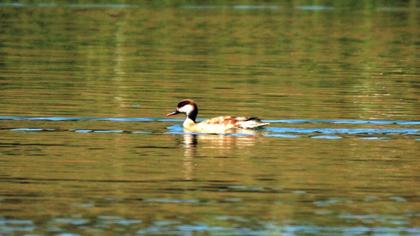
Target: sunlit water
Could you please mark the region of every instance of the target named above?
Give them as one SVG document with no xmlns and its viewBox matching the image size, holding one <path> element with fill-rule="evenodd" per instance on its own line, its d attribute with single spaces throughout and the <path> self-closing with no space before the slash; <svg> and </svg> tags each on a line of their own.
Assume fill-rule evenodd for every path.
<svg viewBox="0 0 420 236">
<path fill-rule="evenodd" d="M 180 1 L 168 3 L 133 3 L 116 1 L 104 4 L 85 1 L 62 3 L 46 2 L 0 2 L 0 235 L 338 235 L 420 235 L 419 174 L 420 109 L 419 104 L 418 6 L 415 1 L 335 2 L 311 4 L 303 1 L 290 1 L 286 3 L 230 2 L 219 1 L 215 4 L 198 4 Z M 182 116 L 170 120 L 164 116 L 183 98 L 194 98 L 200 107 L 199 120 L 220 115 L 241 115 L 258 116 L 271 125 L 256 131 L 244 130 L 228 134 L 210 134 L 190 133 L 182 129 Z"/>
</svg>

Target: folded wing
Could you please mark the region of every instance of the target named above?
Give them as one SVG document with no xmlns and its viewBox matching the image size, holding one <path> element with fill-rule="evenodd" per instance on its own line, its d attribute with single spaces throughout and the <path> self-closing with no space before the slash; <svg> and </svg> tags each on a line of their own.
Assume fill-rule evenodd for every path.
<svg viewBox="0 0 420 236">
<path fill-rule="evenodd" d="M 261 120 L 256 117 L 243 117 L 223 116 L 219 116 L 221 117 L 217 117 L 210 119 L 206 120 L 200 123 L 200 124 L 207 125 L 219 125 L 223 126 L 227 129 L 234 128 L 251 129 L 260 127 L 268 125 L 269 123 L 262 122 Z"/>
</svg>

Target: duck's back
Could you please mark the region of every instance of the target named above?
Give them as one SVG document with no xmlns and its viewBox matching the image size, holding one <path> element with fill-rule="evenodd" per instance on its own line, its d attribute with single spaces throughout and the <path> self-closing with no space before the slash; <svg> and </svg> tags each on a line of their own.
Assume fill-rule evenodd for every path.
<svg viewBox="0 0 420 236">
<path fill-rule="evenodd" d="M 198 125 L 202 127 L 209 126 L 220 126 L 220 129 L 226 129 L 224 130 L 235 128 L 242 128 L 244 129 L 255 128 L 263 126 L 268 125 L 268 123 L 261 122 L 261 120 L 255 117 L 244 117 L 224 116 L 220 116 L 218 117 L 212 118 L 199 123 Z"/>
</svg>

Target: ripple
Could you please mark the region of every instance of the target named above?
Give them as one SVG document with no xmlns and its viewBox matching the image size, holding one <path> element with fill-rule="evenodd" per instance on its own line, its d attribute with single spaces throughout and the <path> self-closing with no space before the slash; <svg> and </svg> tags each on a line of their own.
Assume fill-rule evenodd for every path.
<svg viewBox="0 0 420 236">
<path fill-rule="evenodd" d="M 274 5 L 235 5 L 234 4 L 233 9 L 240 10 L 277 10 L 278 8 L 278 6 Z"/>
<path fill-rule="evenodd" d="M 174 204 L 183 203 L 199 203 L 199 201 L 195 199 L 184 199 L 166 198 L 151 198 L 143 200 L 146 202 L 167 203 L 176 203 Z"/>
<path fill-rule="evenodd" d="M 77 133 L 92 133 L 93 131 L 94 130 L 86 129 L 77 129 L 73 130 L 70 130 Z"/>
<path fill-rule="evenodd" d="M 94 130 L 91 132 L 98 133 L 123 133 L 128 131 L 120 130 Z"/>
<path fill-rule="evenodd" d="M 51 129 L 35 128 L 12 128 L 14 129 L 10 129 L 10 131 L 21 132 L 38 132 L 49 131 L 53 131 L 56 129 Z"/>
<path fill-rule="evenodd" d="M 75 129 L 71 130 L 68 131 L 70 131 L 78 133 L 115 133 L 119 134 L 124 133 L 131 133 L 130 131 L 118 129 L 114 130 L 111 129 L 107 130 L 104 129 L 104 130 L 85 129 Z M 138 132 L 137 130 L 136 132 Z"/>
<path fill-rule="evenodd" d="M 142 223 L 142 221 L 137 219 L 129 219 L 118 216 L 108 215 L 104 215 L 102 216 L 98 216 L 97 220 L 97 224 L 102 225 L 108 225 L 115 224 L 125 226 L 133 225 Z"/>
<path fill-rule="evenodd" d="M 283 138 L 297 138 L 301 137 L 299 135 L 287 134 L 267 134 L 263 136 L 268 137 Z"/>
<path fill-rule="evenodd" d="M 408 121 L 402 120 L 370 120 L 348 119 L 340 119 L 322 120 L 300 119 L 291 119 L 285 120 L 279 119 L 281 120 L 264 120 L 264 122 L 275 123 L 297 124 L 307 123 L 314 124 L 320 123 L 333 124 L 343 124 L 360 125 L 364 124 L 375 125 L 393 125 L 391 124 L 400 125 L 420 125 L 420 121 L 416 121 L 412 120 Z"/>
<path fill-rule="evenodd" d="M 14 234 L 18 232 L 22 233 L 23 232 L 29 232 L 34 231 L 36 227 L 33 221 L 32 220 L 18 219 L 10 219 L 2 218 L 0 215 L 0 232 L 4 233 L 5 234 Z"/>
<path fill-rule="evenodd" d="M 195 10 L 207 10 L 220 9 L 224 9 L 229 8 L 235 10 L 277 10 L 280 8 L 276 5 L 184 5 L 179 8 Z"/>
<path fill-rule="evenodd" d="M 83 4 L 77 4 L 79 3 L 68 4 L 62 3 L 64 4 L 50 3 L 0 3 L 0 8 L 72 8 L 93 9 L 97 8 L 114 9 L 136 8 L 140 7 L 140 5 L 132 4 L 127 4 L 109 3 L 105 3 Z"/>
<path fill-rule="evenodd" d="M 309 11 L 329 11 L 334 10 L 334 7 L 321 5 L 304 5 L 302 6 L 298 6 L 297 8 L 298 10 Z"/>
<path fill-rule="evenodd" d="M 86 219 L 80 218 L 62 218 L 61 217 L 53 219 L 54 224 L 61 224 L 78 225 L 84 225 L 89 223 L 90 221 Z"/>
<path fill-rule="evenodd" d="M 359 139 L 366 140 L 387 140 L 387 138 L 385 137 L 362 137 Z"/>
<path fill-rule="evenodd" d="M 310 138 L 319 139 L 340 139 L 343 137 L 331 135 L 322 135 L 320 136 L 313 136 Z"/>
<path fill-rule="evenodd" d="M 304 234 L 341 235 L 369 234 L 380 235 L 418 235 L 420 232 L 420 227 L 406 227 L 404 218 L 399 216 L 371 214 L 361 215 L 346 213 L 341 213 L 338 218 L 351 222 L 364 222 L 364 226 L 353 225 L 345 226 L 325 226 L 314 224 L 281 224 L 271 221 L 261 221 L 239 216 L 222 214 L 224 215 L 214 215 L 214 222 L 208 222 L 196 221 L 183 223 L 177 219 L 166 220 L 162 219 L 151 221 L 143 221 L 142 219 L 128 218 L 116 215 L 103 215 L 87 219 L 79 216 L 59 217 L 46 219 L 46 224 L 35 223 L 31 220 L 17 219 L 7 219 L 0 217 L 0 232 L 12 235 L 25 232 L 28 235 L 36 230 L 40 232 L 48 231 L 57 235 L 84 235 L 93 230 L 99 234 L 106 234 L 110 230 L 120 232 L 124 232 L 131 235 L 167 234 L 174 235 L 187 235 L 200 233 L 209 234 L 238 235 L 299 235 Z M 333 206 L 339 202 L 334 199 L 323 202 L 317 202 L 322 207 L 326 207 Z M 369 226 L 372 222 L 379 222 L 389 226 Z M 81 234 L 77 234 L 67 231 L 68 226 Z M 228 226 L 225 222 L 233 222 L 235 226 Z"/>
<path fill-rule="evenodd" d="M 324 134 L 347 134 L 351 135 L 368 134 L 380 134 L 384 135 L 389 134 L 399 134 L 414 135 L 419 134 L 420 129 L 416 129 L 394 128 L 305 128 L 283 127 L 268 127 L 267 130 L 274 133 L 286 133 L 309 134 L 317 133 Z"/>
</svg>

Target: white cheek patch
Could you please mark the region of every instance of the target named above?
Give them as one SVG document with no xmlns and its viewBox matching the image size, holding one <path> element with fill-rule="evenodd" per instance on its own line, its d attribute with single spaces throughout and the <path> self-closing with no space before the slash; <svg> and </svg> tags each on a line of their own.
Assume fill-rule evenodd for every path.
<svg viewBox="0 0 420 236">
<path fill-rule="evenodd" d="M 184 113 L 188 114 L 195 109 L 194 108 L 192 105 L 188 104 L 189 105 L 186 105 L 178 109 L 178 111 Z"/>
</svg>

